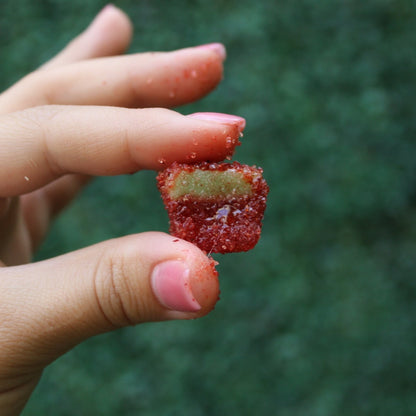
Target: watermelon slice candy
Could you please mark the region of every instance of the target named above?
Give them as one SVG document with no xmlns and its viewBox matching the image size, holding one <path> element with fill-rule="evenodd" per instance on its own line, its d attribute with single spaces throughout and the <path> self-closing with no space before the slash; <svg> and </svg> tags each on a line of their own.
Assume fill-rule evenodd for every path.
<svg viewBox="0 0 416 416">
<path fill-rule="evenodd" d="M 266 199 L 269 189 L 262 175 L 263 171 L 260 167 L 244 165 L 238 162 L 228 163 L 215 163 L 203 162 L 192 164 L 174 163 L 157 175 L 158 186 L 168 213 L 170 222 L 170 233 L 175 237 L 184 239 L 193 243 L 208 253 L 223 253 L 247 251 L 255 247 L 260 237 L 263 216 L 266 206 Z"/>
</svg>

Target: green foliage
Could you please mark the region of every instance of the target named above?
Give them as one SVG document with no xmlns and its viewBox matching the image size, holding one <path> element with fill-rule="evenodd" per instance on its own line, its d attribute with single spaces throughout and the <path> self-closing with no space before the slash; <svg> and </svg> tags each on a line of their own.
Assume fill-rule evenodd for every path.
<svg viewBox="0 0 416 416">
<path fill-rule="evenodd" d="M 222 298 L 213 314 L 196 322 L 171 322 L 126 329 L 92 339 L 57 361 L 47 371 L 23 415 L 233 415 L 326 416 L 333 415 L 412 415 L 416 413 L 416 154 L 414 104 L 416 93 L 416 3 L 409 0 L 282 1 L 202 1 L 120 0 L 115 3 L 129 13 L 136 28 L 131 51 L 166 50 L 215 41 L 225 42 L 228 53 L 224 83 L 201 102 L 184 107 L 179 111 L 218 111 L 238 114 L 247 118 L 246 133 L 235 159 L 262 166 L 271 189 L 262 238 L 258 246 L 250 253 L 219 256 Z M 45 258 L 116 236 L 153 229 L 167 231 L 167 218 L 157 191 L 153 172 L 144 172 L 131 177 L 99 178 L 57 222 L 38 258 Z M 97 10 L 104 5 L 101 1 L 25 0 L 0 2 L 1 87 L 5 87 L 53 54 L 87 25 Z"/>
</svg>

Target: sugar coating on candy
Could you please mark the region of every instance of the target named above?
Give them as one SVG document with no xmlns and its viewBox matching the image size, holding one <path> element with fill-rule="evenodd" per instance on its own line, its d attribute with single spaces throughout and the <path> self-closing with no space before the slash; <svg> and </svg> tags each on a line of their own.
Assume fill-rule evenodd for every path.
<svg viewBox="0 0 416 416">
<path fill-rule="evenodd" d="M 223 253 L 245 251 L 252 249 L 256 244 L 260 236 L 263 215 L 265 210 L 268 187 L 262 176 L 263 170 L 259 167 L 243 165 L 237 162 L 229 163 L 212 163 L 204 162 L 193 164 L 181 164 L 176 162 L 160 173 L 157 178 L 159 188 L 170 219 L 170 233 L 176 237 L 192 242 L 206 252 Z"/>
</svg>

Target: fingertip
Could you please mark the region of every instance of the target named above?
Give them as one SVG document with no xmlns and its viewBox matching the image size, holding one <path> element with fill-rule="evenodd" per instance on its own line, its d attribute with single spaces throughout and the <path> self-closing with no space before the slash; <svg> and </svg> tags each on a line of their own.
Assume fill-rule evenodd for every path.
<svg viewBox="0 0 416 416">
<path fill-rule="evenodd" d="M 165 106 L 169 108 L 195 101 L 206 95 L 215 89 L 223 79 L 224 69 L 224 62 L 226 54 L 225 48 L 222 44 L 217 43 L 213 44 L 203 45 L 175 50 L 165 55 L 165 58 L 171 61 L 170 65 L 169 86 L 172 87 L 167 90 L 168 99 Z"/>
<path fill-rule="evenodd" d="M 233 126 L 237 126 L 239 133 L 243 133 L 246 125 L 246 120 L 242 117 L 234 115 L 226 114 L 222 113 L 204 112 L 198 112 L 196 113 L 189 114 L 186 116 L 193 118 L 206 121 L 211 121 Z"/>
<path fill-rule="evenodd" d="M 91 57 L 100 56 L 111 55 L 124 52 L 127 48 L 131 40 L 133 32 L 133 25 L 128 15 L 119 8 L 112 4 L 108 4 L 98 13 L 87 29 L 85 33 L 95 38 L 97 43 L 95 46 L 96 50 Z"/>
<path fill-rule="evenodd" d="M 200 317 L 205 315 L 212 311 L 219 299 L 220 292 L 218 276 L 218 273 L 215 267 L 218 263 L 211 258 L 206 256 L 204 253 L 202 256 L 196 263 L 190 278 L 190 283 L 192 292 L 195 298 L 201 307 L 196 313 L 197 317 Z"/>
<path fill-rule="evenodd" d="M 122 24 L 132 26 L 131 21 L 126 13 L 112 3 L 109 3 L 101 9 L 94 19 L 91 24 L 92 25 L 96 23 L 101 20 L 111 20 L 115 21 L 122 22 Z"/>
<path fill-rule="evenodd" d="M 218 263 L 194 245 L 184 240 L 169 236 L 171 249 L 172 251 L 168 258 L 156 264 L 153 268 L 150 279 L 152 291 L 160 305 L 167 310 L 167 316 L 171 319 L 182 319 L 202 317 L 213 310 L 219 298 L 219 286 L 218 273 L 215 267 Z M 166 237 L 159 235 L 160 243 Z"/>
<path fill-rule="evenodd" d="M 225 61 L 227 55 L 225 46 L 221 43 L 215 42 L 216 43 L 212 43 L 200 45 L 195 47 L 201 49 L 210 50 L 214 52 L 219 56 L 222 61 Z"/>
</svg>

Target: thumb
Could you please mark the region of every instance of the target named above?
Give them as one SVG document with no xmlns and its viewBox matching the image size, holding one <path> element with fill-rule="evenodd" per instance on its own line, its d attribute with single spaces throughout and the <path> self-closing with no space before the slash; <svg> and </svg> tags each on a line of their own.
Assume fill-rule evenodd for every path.
<svg viewBox="0 0 416 416">
<path fill-rule="evenodd" d="M 198 318 L 212 310 L 218 298 L 219 289 L 217 275 L 211 260 L 195 246 L 187 242 L 162 233 L 150 232 L 108 241 L 49 260 L 28 265 L 0 269 L 0 382 L 18 377 L 19 371 L 25 374 L 37 372 L 60 355 L 88 337 L 121 327 L 151 321 Z"/>
</svg>

